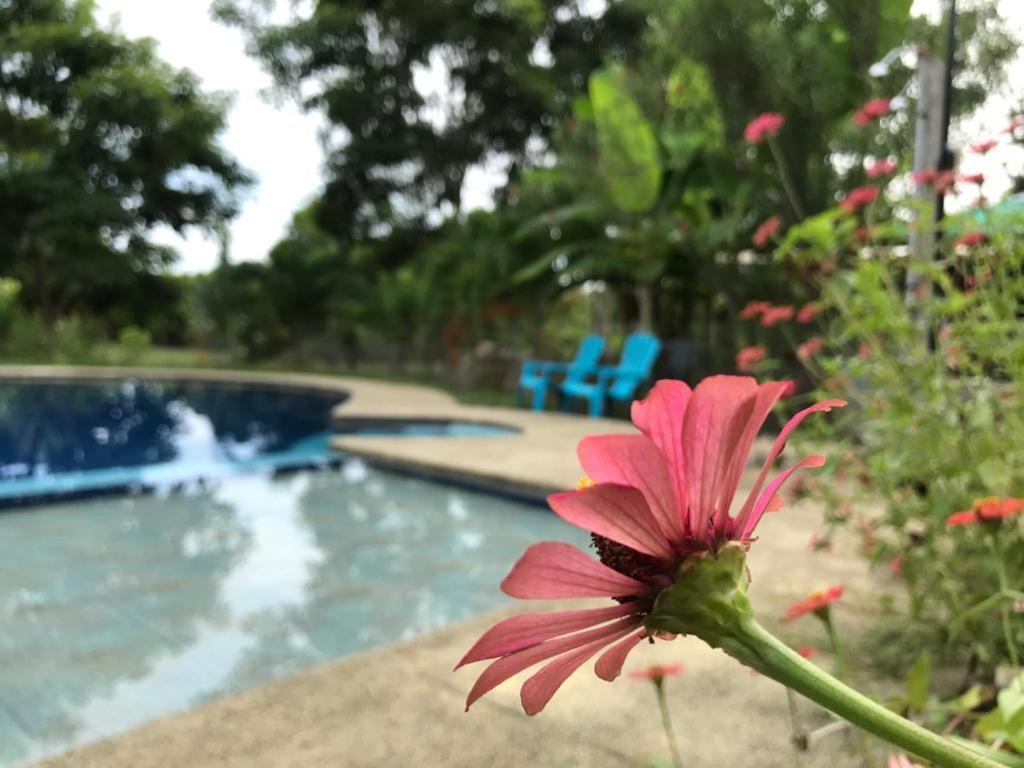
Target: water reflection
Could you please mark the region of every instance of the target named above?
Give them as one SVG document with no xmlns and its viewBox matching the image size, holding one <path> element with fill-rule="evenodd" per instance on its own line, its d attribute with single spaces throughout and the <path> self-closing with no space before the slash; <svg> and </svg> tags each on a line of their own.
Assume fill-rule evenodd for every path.
<svg viewBox="0 0 1024 768">
<path fill-rule="evenodd" d="M 196 494 L 68 504 L 0 517 L 0 581 L 8 598 L 0 598 L 0 655 L 5 661 L 0 692 L 0 765 L 18 765 L 228 693 L 248 688 L 330 658 L 414 635 L 494 606 L 501 598 L 495 586 L 524 546 L 543 538 L 573 538 L 574 532 L 544 510 L 381 472 L 353 462 L 337 471 L 301 472 L 276 479 L 267 474 L 234 476 Z"/>
</svg>

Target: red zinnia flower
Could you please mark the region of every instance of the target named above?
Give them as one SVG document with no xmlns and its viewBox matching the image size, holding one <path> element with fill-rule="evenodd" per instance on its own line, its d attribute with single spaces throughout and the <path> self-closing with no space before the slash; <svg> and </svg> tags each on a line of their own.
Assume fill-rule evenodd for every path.
<svg viewBox="0 0 1024 768">
<path fill-rule="evenodd" d="M 851 119 L 854 124 L 860 126 L 864 126 L 869 125 L 872 121 L 881 117 L 888 113 L 891 108 L 891 103 L 890 99 L 878 98 L 867 102 L 859 109 L 854 114 Z"/>
<path fill-rule="evenodd" d="M 844 590 L 844 586 L 833 586 L 826 589 L 816 591 L 804 599 L 791 605 L 784 616 L 784 621 L 792 621 L 807 614 L 823 612 L 833 603 L 840 599 Z"/>
<path fill-rule="evenodd" d="M 786 119 L 780 114 L 776 113 L 764 113 L 759 116 L 750 122 L 747 126 L 744 133 L 745 140 L 750 143 L 759 143 L 770 137 L 777 136 Z"/>
<path fill-rule="evenodd" d="M 787 321 L 793 318 L 795 311 L 792 306 L 770 306 L 762 312 L 761 319 L 761 325 L 764 327 L 771 327 L 780 322 Z"/>
<path fill-rule="evenodd" d="M 806 304 L 797 312 L 796 317 L 797 322 L 804 324 L 811 322 L 822 310 L 822 306 L 814 301 L 810 303 Z"/>
<path fill-rule="evenodd" d="M 863 207 L 872 203 L 877 199 L 879 192 L 878 188 L 874 186 L 861 186 L 850 191 L 845 198 L 841 201 L 840 206 L 849 213 L 853 213 Z"/>
<path fill-rule="evenodd" d="M 802 459 L 766 483 L 770 471 L 791 434 L 809 414 L 845 405 L 842 400 L 827 400 L 807 408 L 789 420 L 775 440 L 746 500 L 731 514 L 735 495 L 757 433 L 787 386 L 783 381 L 759 384 L 751 377 L 715 376 L 704 380 L 693 390 L 682 381 L 659 380 L 646 399 L 632 403 L 632 421 L 641 434 L 601 435 L 584 438 L 577 449 L 580 462 L 594 485 L 548 497 L 551 508 L 566 521 L 590 532 L 597 559 L 566 543 L 544 542 L 529 547 L 502 583 L 504 593 L 520 599 L 612 598 L 611 605 L 594 609 L 533 613 L 506 618 L 484 633 L 457 665 L 494 659 L 469 691 L 467 707 L 508 678 L 543 662 L 544 666 L 523 684 L 520 697 L 526 714 L 538 713 L 571 674 L 599 652 L 594 672 L 604 680 L 616 679 L 630 651 L 650 635 L 643 625 L 659 593 L 673 584 L 679 568 L 686 558 L 719 551 L 732 541 L 748 545 L 762 516 L 772 505 L 782 484 L 798 469 L 823 465 L 824 456 L 815 455 Z"/>
<path fill-rule="evenodd" d="M 955 241 L 955 246 L 974 247 L 986 243 L 987 237 L 986 233 L 979 231 L 971 231 L 963 234 Z"/>
<path fill-rule="evenodd" d="M 978 154 L 984 155 L 988 153 L 998 145 L 998 141 L 992 139 L 989 139 L 973 143 L 970 146 L 971 151 Z"/>
<path fill-rule="evenodd" d="M 761 301 L 751 301 L 742 309 L 739 315 L 740 319 L 748 320 L 761 315 L 772 307 L 771 302 Z"/>
<path fill-rule="evenodd" d="M 753 244 L 759 249 L 764 247 L 779 231 L 783 222 L 779 216 L 772 216 L 759 225 L 752 238 Z"/>
<path fill-rule="evenodd" d="M 979 523 L 983 521 L 994 521 L 1003 519 L 1024 510 L 1024 499 L 1016 498 L 1009 498 L 1003 499 L 994 496 L 975 500 L 970 510 L 958 512 L 949 516 L 946 521 L 946 526 L 955 526 Z"/>
<path fill-rule="evenodd" d="M 736 363 L 737 369 L 744 372 L 751 372 L 755 366 L 766 358 L 766 351 L 764 347 L 760 345 L 755 345 L 740 349 L 736 356 Z"/>
<path fill-rule="evenodd" d="M 895 159 L 889 158 L 885 158 L 873 162 L 866 167 L 866 173 L 868 177 L 875 178 L 890 174 L 896 169 L 897 165 Z"/>
<path fill-rule="evenodd" d="M 630 676 L 636 679 L 649 680 L 653 682 L 661 682 L 664 678 L 677 675 L 685 671 L 685 666 L 679 662 L 675 664 L 661 665 L 654 665 L 641 670 L 631 671 Z"/>
<path fill-rule="evenodd" d="M 824 339 L 818 335 L 809 339 L 798 346 L 796 353 L 798 358 L 802 360 L 806 360 L 818 354 L 824 346 Z"/>
</svg>

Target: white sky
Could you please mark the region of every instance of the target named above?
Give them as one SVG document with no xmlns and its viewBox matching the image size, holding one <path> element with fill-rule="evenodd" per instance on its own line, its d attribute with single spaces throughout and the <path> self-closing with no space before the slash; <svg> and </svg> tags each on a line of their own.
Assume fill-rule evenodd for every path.
<svg viewBox="0 0 1024 768">
<path fill-rule="evenodd" d="M 132 37 L 152 37 L 158 41 L 160 55 L 172 65 L 191 69 L 202 79 L 205 89 L 234 92 L 235 98 L 222 144 L 257 178 L 238 217 L 231 226 L 231 260 L 261 260 L 282 235 L 294 211 L 310 200 L 322 187 L 322 152 L 317 135 L 322 122 L 317 115 L 304 115 L 293 102 L 271 104 L 264 95 L 271 79 L 245 54 L 242 33 L 215 23 L 209 16 L 210 0 L 97 0 L 102 18 L 118 14 L 123 32 Z M 176 247 L 183 256 L 176 270 L 190 273 L 207 271 L 217 263 L 218 243 L 195 232 L 182 240 L 172 232 L 162 232 L 159 239 Z M 984 192 L 994 198 L 1006 187 L 999 180 L 1004 162 L 1019 166 L 1024 161 L 1010 150 L 996 149 L 983 162 L 974 157 L 964 161 L 965 170 L 983 170 L 992 180 Z M 501 175 L 475 168 L 467 177 L 463 203 L 466 208 L 486 205 Z M 969 130 L 996 132 L 1003 127 L 1008 106 L 1012 101 L 1008 94 L 999 94 Z M 1019 34 L 1024 39 L 1024 0 L 1000 0 L 1000 8 Z M 1010 76 L 1011 90 L 1024 94 L 1024 58 L 1018 57 Z M 941 0 L 915 0 L 915 12 L 938 8 Z"/>
</svg>

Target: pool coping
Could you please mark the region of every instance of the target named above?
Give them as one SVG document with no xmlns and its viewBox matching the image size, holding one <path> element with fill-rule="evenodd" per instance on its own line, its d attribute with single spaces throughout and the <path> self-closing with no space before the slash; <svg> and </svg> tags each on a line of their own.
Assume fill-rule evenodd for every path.
<svg viewBox="0 0 1024 768">
<path fill-rule="evenodd" d="M 414 421 L 432 423 L 457 421 L 510 429 L 510 433 L 490 436 L 336 435 L 330 445 L 347 456 L 357 457 L 379 468 L 533 503 L 542 503 L 548 494 L 574 486 L 580 473 L 576 459 L 576 444 L 589 434 L 633 432 L 633 426 L 626 421 L 502 407 L 463 405 L 445 391 L 421 385 L 326 374 L 217 369 L 125 366 L 27 365 L 0 365 L 0 381 L 79 382 L 135 378 L 159 381 L 181 381 L 266 386 L 340 396 L 331 412 L 334 422 Z"/>
</svg>

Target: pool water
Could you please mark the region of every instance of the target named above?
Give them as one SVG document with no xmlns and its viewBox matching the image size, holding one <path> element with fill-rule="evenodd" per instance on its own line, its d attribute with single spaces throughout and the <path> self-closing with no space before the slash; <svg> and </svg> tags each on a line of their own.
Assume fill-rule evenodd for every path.
<svg viewBox="0 0 1024 768">
<path fill-rule="evenodd" d="M 44 504 L 0 516 L 0 766 L 18 766 L 343 655 L 417 635 L 496 606 L 504 600 L 497 585 L 527 545 L 552 537 L 586 545 L 586 536 L 540 507 L 382 471 L 353 459 L 340 459 L 330 468 L 278 472 L 271 466 L 255 466 L 205 482 L 159 486 L 154 493 Z M 241 429 L 229 445 L 275 444 L 268 434 L 292 436 L 277 443 L 282 452 L 309 438 L 296 433 L 319 429 L 319 418 L 311 415 L 300 431 L 285 429 L 305 417 L 271 427 Z M 71 466 L 103 469 L 83 454 L 70 452 Z M 47 453 L 47 467 L 55 467 L 58 451 Z M 214 407 L 212 421 L 224 424 Z"/>
</svg>

